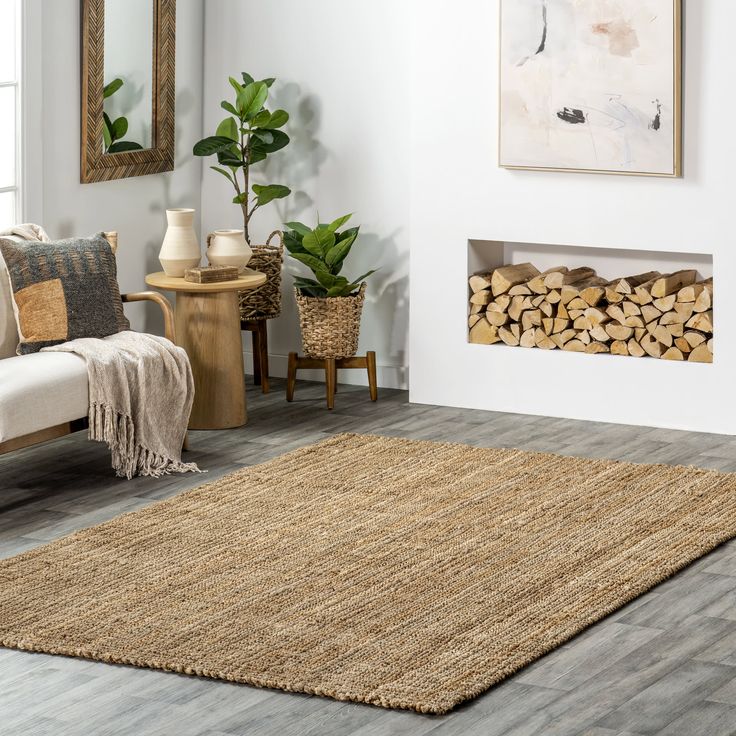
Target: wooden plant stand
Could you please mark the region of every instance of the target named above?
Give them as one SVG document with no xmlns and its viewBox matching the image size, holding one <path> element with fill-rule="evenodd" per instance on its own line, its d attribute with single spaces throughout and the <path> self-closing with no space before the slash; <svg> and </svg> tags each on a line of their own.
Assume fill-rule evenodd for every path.
<svg viewBox="0 0 736 736">
<path fill-rule="evenodd" d="M 337 389 L 337 369 L 367 369 L 371 401 L 376 402 L 378 397 L 376 366 L 376 355 L 374 351 L 368 351 L 365 356 L 356 356 L 349 358 L 329 358 L 321 359 L 317 358 L 301 357 L 296 353 L 289 353 L 288 362 L 287 393 L 287 401 L 292 401 L 294 397 L 297 369 L 325 369 L 327 406 L 331 411 L 334 407 L 334 400 Z"/>
</svg>

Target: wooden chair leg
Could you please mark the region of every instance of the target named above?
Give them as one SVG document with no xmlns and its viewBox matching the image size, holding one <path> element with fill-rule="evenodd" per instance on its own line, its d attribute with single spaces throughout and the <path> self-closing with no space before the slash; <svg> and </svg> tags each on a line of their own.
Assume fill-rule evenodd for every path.
<svg viewBox="0 0 736 736">
<path fill-rule="evenodd" d="M 334 392 L 336 395 L 338 391 L 338 387 L 337 376 L 338 376 L 337 369 L 337 361 L 335 361 L 334 380 Z"/>
<path fill-rule="evenodd" d="M 378 398 L 377 383 L 376 354 L 374 351 L 368 351 L 366 355 L 368 376 L 371 400 L 375 402 Z"/>
<path fill-rule="evenodd" d="M 295 388 L 297 368 L 297 353 L 290 352 L 288 358 L 287 384 L 286 391 L 286 397 L 289 402 L 293 401 Z"/>
<path fill-rule="evenodd" d="M 263 319 L 258 321 L 260 361 L 260 374 L 262 393 L 268 394 L 270 390 L 269 379 L 268 335 L 267 328 L 267 320 Z"/>
<path fill-rule="evenodd" d="M 261 385 L 262 381 L 261 365 L 261 361 L 260 357 L 261 353 L 261 336 L 258 327 L 251 325 L 253 359 L 254 373 L 254 385 Z"/>
<path fill-rule="evenodd" d="M 335 358 L 326 358 L 325 363 L 326 390 L 327 406 L 330 411 L 334 408 L 335 386 L 336 369 Z"/>
</svg>

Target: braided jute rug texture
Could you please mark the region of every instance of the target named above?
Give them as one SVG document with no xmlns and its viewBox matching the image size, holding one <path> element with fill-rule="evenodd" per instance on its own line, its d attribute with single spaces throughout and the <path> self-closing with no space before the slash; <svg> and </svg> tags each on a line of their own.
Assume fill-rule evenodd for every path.
<svg viewBox="0 0 736 736">
<path fill-rule="evenodd" d="M 513 674 L 736 534 L 736 475 L 681 467 L 643 465 L 371 436 L 339 435 L 159 503 L 0 562 L 0 644 L 5 647 L 90 658 L 429 713 L 444 713 Z"/>
</svg>

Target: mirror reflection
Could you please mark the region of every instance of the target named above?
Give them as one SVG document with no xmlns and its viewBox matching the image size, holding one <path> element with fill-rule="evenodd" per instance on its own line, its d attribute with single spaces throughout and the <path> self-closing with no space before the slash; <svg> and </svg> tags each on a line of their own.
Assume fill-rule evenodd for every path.
<svg viewBox="0 0 736 736">
<path fill-rule="evenodd" d="M 104 37 L 104 153 L 117 153 L 151 148 L 153 144 L 153 74 L 154 0 L 105 0 L 104 13 L 105 20 Z"/>
</svg>

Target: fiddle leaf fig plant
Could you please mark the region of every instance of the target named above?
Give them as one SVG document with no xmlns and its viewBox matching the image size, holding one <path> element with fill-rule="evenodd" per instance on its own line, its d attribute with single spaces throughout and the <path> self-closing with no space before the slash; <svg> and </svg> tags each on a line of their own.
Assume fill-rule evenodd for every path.
<svg viewBox="0 0 736 736">
<path fill-rule="evenodd" d="M 219 165 L 210 167 L 229 180 L 236 193 L 232 201 L 242 209 L 245 239 L 250 244 L 250 225 L 252 217 L 258 209 L 276 200 L 286 197 L 292 192 L 287 186 L 276 184 L 262 185 L 254 183 L 251 187 L 252 166 L 266 160 L 268 156 L 286 147 L 291 139 L 281 128 L 289 121 L 289 114 L 280 108 L 272 112 L 265 107 L 271 87 L 276 79 L 270 78 L 258 81 L 243 71 L 242 83 L 233 77 L 229 79 L 235 95 L 234 101 L 222 101 L 221 106 L 229 115 L 218 126 L 214 135 L 199 141 L 193 148 L 194 155 L 202 157 L 216 156 Z"/>
<path fill-rule="evenodd" d="M 293 258 L 309 268 L 316 278 L 295 277 L 294 285 L 303 296 L 322 297 L 336 297 L 349 296 L 358 291 L 363 281 L 376 271 L 372 270 L 352 280 L 341 275 L 344 263 L 359 235 L 360 226 L 341 230 L 353 216 L 348 214 L 328 224 L 318 224 L 314 230 L 299 222 L 291 222 L 284 224 L 288 230 L 284 236 L 284 245 Z"/>
<path fill-rule="evenodd" d="M 121 140 L 127 134 L 129 125 L 127 118 L 122 116 L 112 120 L 107 113 L 103 111 L 103 129 L 104 153 L 118 153 L 137 150 L 143 150 L 142 144 L 132 141 L 127 141 Z M 111 97 L 124 86 L 124 80 L 117 78 L 103 87 L 103 98 L 106 100 Z"/>
</svg>

